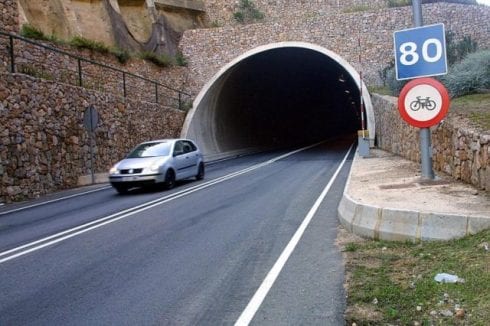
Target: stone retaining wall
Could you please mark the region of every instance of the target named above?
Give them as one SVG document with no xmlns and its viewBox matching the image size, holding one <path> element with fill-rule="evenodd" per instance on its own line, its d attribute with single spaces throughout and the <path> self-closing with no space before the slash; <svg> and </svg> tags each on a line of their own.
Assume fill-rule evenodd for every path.
<svg viewBox="0 0 490 326">
<path fill-rule="evenodd" d="M 58 190 L 76 186 L 80 177 L 90 174 L 89 155 L 89 135 L 83 126 L 83 112 L 90 105 L 94 105 L 100 116 L 100 122 L 95 134 L 95 173 L 106 173 L 111 165 L 123 157 L 134 145 L 145 140 L 179 136 L 185 113 L 181 111 L 164 108 L 156 104 L 127 99 L 109 94 L 104 94 L 86 89 L 34 78 L 26 75 L 0 73 L 0 120 L 3 128 L 0 129 L 0 201 L 7 202 L 35 197 Z M 3 121 L 9 122 L 6 126 Z"/>
<path fill-rule="evenodd" d="M 186 80 L 188 76 L 186 67 L 169 67 L 164 69 L 144 60 L 138 59 L 132 59 L 125 64 L 120 64 L 113 55 L 104 55 L 88 50 L 79 50 L 66 46 L 61 46 L 47 42 L 37 42 L 50 47 L 55 47 L 73 55 L 122 70 L 148 79 L 170 87 L 176 91 L 160 86 L 155 91 L 155 83 L 136 78 L 126 74 L 125 78 L 127 98 L 153 102 L 157 100 L 159 104 L 175 108 L 179 107 L 179 96 L 177 90 L 186 93 Z M 79 66 L 76 58 L 38 46 L 14 38 L 14 53 L 15 71 L 42 78 L 72 85 L 79 85 Z M 108 92 L 120 96 L 124 95 L 123 74 L 118 71 L 85 61 L 81 61 L 82 79 L 82 85 L 87 88 L 103 92 Z M 11 70 L 10 44 L 8 37 L 0 35 L 0 72 L 7 72 Z M 182 101 L 191 102 L 189 96 L 181 96 Z M 158 91 L 158 98 L 155 96 Z"/>
<path fill-rule="evenodd" d="M 490 191 L 490 131 L 483 131 L 459 126 L 464 125 L 458 116 L 454 115 L 450 112 L 442 124 L 431 128 L 432 140 L 433 170 L 441 171 L 457 179 L 473 185 L 480 189 Z M 373 94 L 372 99 L 376 122 L 377 143 L 378 147 L 416 162 L 420 162 L 419 129 L 410 126 L 401 119 L 397 107 L 397 98 Z"/>
<path fill-rule="evenodd" d="M 256 24 L 228 26 L 203 30 L 191 30 L 185 32 L 180 46 L 184 54 L 189 60 L 191 90 L 193 94 L 197 94 L 205 83 L 225 65 L 244 53 L 260 46 L 278 42 L 291 41 L 307 42 L 321 46 L 338 54 L 351 64 L 355 69 L 362 72 L 368 85 L 378 85 L 382 83 L 378 73 L 393 60 L 393 31 L 413 27 L 411 7 L 405 7 L 348 13 L 320 10 L 308 12 L 308 8 L 314 8 L 317 1 L 303 2 L 306 9 L 289 17 L 286 9 L 282 10 L 283 18 Z M 490 21 L 490 7 L 483 6 L 437 3 L 423 6 L 424 24 L 444 23 L 447 30 L 454 32 L 457 39 L 468 35 L 479 43 L 480 48 L 490 48 L 490 34 L 488 30 L 488 21 Z M 359 64 L 359 54 L 361 54 L 361 64 Z M 358 45 L 360 37 L 361 49 Z"/>
<path fill-rule="evenodd" d="M 17 0 L 0 0 L 0 29 L 9 32 L 17 32 L 18 28 L 18 9 Z"/>
</svg>

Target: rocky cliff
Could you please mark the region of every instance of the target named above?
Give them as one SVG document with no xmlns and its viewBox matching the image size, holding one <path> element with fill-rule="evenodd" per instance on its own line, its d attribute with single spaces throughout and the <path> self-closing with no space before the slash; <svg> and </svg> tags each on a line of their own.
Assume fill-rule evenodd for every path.
<svg viewBox="0 0 490 326">
<path fill-rule="evenodd" d="M 182 33 L 188 29 L 204 27 L 207 18 L 203 1 L 197 0 L 178 1 L 172 0 L 35 0 L 18 0 L 19 16 L 19 24 L 30 24 L 40 29 L 47 35 L 53 35 L 62 39 L 69 39 L 74 36 L 80 36 L 124 49 L 138 52 L 145 51 L 175 55 L 177 51 L 177 46 Z"/>
</svg>

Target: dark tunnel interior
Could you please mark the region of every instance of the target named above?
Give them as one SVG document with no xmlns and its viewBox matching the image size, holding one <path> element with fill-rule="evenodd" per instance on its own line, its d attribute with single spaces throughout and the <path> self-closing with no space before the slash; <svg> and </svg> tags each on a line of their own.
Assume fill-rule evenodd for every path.
<svg viewBox="0 0 490 326">
<path fill-rule="evenodd" d="M 207 110 L 214 111 L 204 119 L 207 123 L 200 123 L 203 129 L 213 129 L 213 141 L 216 148 L 223 152 L 246 148 L 283 147 L 319 141 L 334 136 L 353 133 L 360 128 L 359 91 L 356 83 L 340 64 L 324 54 L 306 48 L 286 47 L 262 52 L 246 58 L 227 71 L 209 91 L 204 102 Z M 205 131 L 194 133 L 206 137 Z"/>
</svg>

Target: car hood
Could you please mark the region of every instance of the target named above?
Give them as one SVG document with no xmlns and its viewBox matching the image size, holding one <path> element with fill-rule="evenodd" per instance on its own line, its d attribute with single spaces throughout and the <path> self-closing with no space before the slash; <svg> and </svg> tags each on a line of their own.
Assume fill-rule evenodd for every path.
<svg viewBox="0 0 490 326">
<path fill-rule="evenodd" d="M 133 169 L 146 168 L 151 166 L 156 163 L 161 162 L 163 165 L 163 161 L 169 157 L 147 157 L 145 158 L 128 158 L 121 161 L 117 164 L 117 169 L 122 170 L 129 169 Z"/>
</svg>

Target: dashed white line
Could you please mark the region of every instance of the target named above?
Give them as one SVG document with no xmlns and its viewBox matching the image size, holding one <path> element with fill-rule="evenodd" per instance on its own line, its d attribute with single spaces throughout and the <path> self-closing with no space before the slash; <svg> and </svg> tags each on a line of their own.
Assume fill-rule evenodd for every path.
<svg viewBox="0 0 490 326">
<path fill-rule="evenodd" d="M 251 321 L 260 307 L 263 301 L 279 275 L 290 256 L 296 247 L 307 227 L 316 213 L 320 205 L 324 199 L 345 163 L 352 149 L 353 145 L 352 144 L 336 171 L 310 210 L 286 247 L 283 251 L 250 301 L 236 322 L 234 326 L 247 326 Z"/>
</svg>

